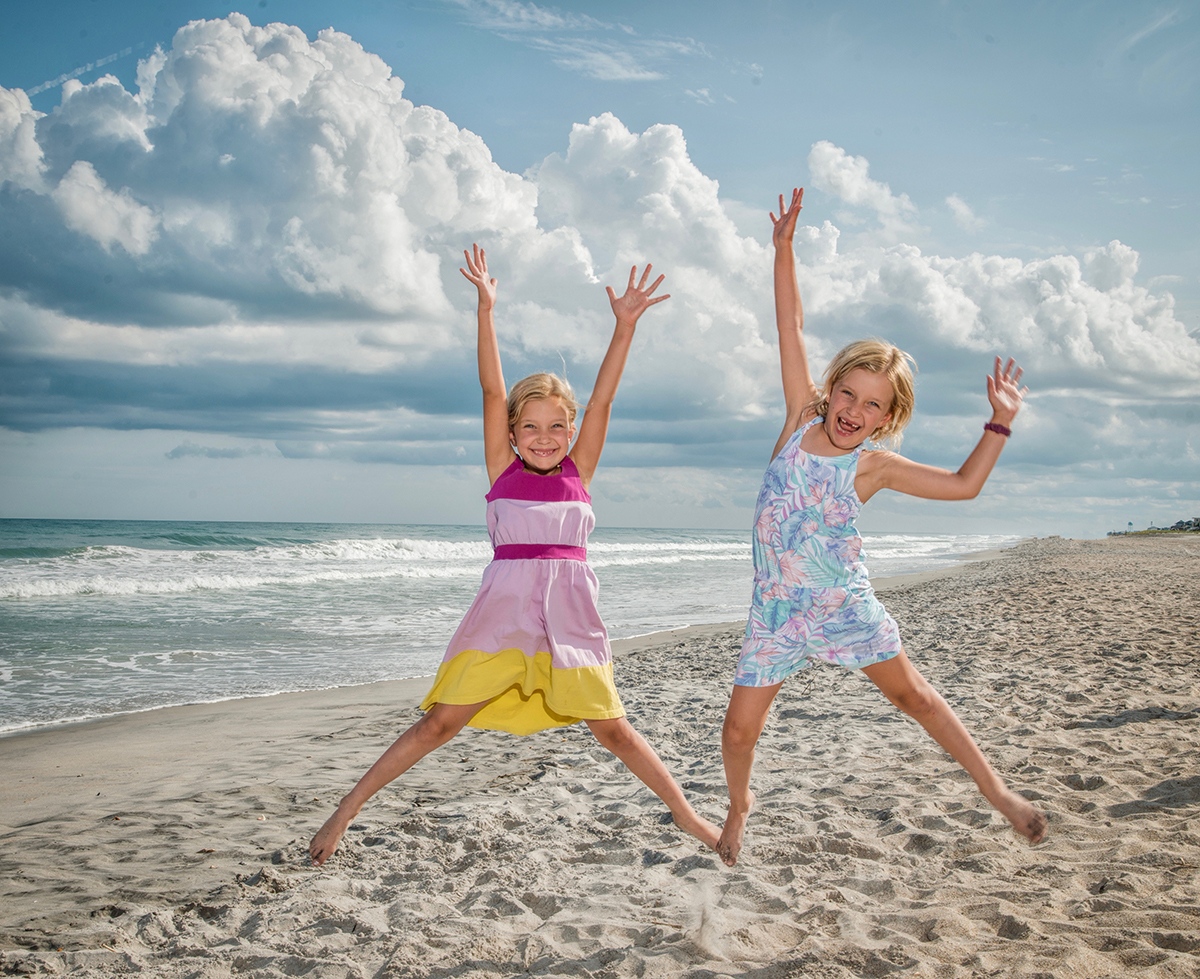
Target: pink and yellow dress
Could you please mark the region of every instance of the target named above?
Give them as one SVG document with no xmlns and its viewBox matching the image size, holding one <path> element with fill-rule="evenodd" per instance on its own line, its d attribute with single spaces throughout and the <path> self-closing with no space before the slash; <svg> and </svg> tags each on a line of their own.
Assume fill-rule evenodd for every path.
<svg viewBox="0 0 1200 979">
<path fill-rule="evenodd" d="M 598 582 L 586 560 L 587 539 L 595 523 L 589 495 L 572 460 L 567 457 L 558 474 L 540 475 L 526 471 L 519 458 L 498 478 L 487 496 L 487 524 L 495 556 L 484 572 L 480 590 L 450 642 L 432 688 L 420 705 L 425 711 L 437 703 L 460 704 L 486 702 L 470 721 L 470 726 L 526 734 L 587 719 L 605 719 L 625 716 L 613 682 L 611 647 L 597 608 Z"/>
</svg>

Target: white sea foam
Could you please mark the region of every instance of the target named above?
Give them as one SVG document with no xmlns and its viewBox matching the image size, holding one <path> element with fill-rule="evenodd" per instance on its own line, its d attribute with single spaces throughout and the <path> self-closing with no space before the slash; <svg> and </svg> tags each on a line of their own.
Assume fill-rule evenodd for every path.
<svg viewBox="0 0 1200 979">
<path fill-rule="evenodd" d="M 675 552 L 679 551 L 700 552 L 718 551 L 723 552 L 749 548 L 749 538 L 744 541 L 631 542 L 589 542 L 589 551 L 604 553 Z"/>
<path fill-rule="evenodd" d="M 121 545 L 89 546 L 64 555 L 38 560 L 0 562 L 0 600 L 81 596 L 167 595 L 198 591 L 235 591 L 277 586 L 302 586 L 322 582 L 348 582 L 394 578 L 439 578 L 478 574 L 491 556 L 491 546 L 486 540 L 454 541 L 409 539 L 344 539 L 238 550 L 197 550 L 137 548 Z"/>
<path fill-rule="evenodd" d="M 658 556 L 639 556 L 603 558 L 594 557 L 589 547 L 589 563 L 596 569 L 611 567 L 631 567 L 655 565 L 667 565 L 688 563 L 707 562 L 749 561 L 750 555 L 749 547 L 739 551 L 709 554 L 677 553 Z"/>
<path fill-rule="evenodd" d="M 288 561 L 432 561 L 473 563 L 490 560 L 492 549 L 488 540 L 457 542 L 434 540 L 404 539 L 393 540 L 379 539 L 344 539 L 282 547 L 260 547 L 249 553 L 255 560 Z"/>
<path fill-rule="evenodd" d="M 299 573 L 292 575 L 196 575 L 180 578 L 120 578 L 99 576 L 70 580 L 48 578 L 15 583 L 0 584 L 0 598 L 41 598 L 75 596 L 168 595 L 199 591 L 235 591 L 277 586 L 300 586 L 324 582 L 346 582 L 378 580 L 393 578 L 450 578 L 467 576 L 477 572 L 479 568 L 461 567 L 443 568 L 395 567 L 353 572 L 338 570 L 315 573 Z"/>
</svg>

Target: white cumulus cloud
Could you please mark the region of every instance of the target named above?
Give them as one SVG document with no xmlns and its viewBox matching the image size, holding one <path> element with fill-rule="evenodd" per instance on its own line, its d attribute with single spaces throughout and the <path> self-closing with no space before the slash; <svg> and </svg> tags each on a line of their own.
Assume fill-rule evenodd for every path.
<svg viewBox="0 0 1200 979">
<path fill-rule="evenodd" d="M 0 184 L 8 184 L 14 188 L 37 190 L 42 188 L 44 167 L 42 150 L 36 136 L 36 125 L 39 114 L 33 110 L 27 93 L 21 90 L 10 90 L 0 87 Z"/>
<path fill-rule="evenodd" d="M 968 203 L 956 194 L 951 194 L 944 201 L 950 209 L 956 223 L 965 230 L 972 232 L 980 230 L 986 223 L 976 215 Z"/>
<path fill-rule="evenodd" d="M 51 193 L 67 226 L 92 238 L 107 251 L 116 243 L 132 256 L 145 255 L 157 236 L 158 218 L 151 209 L 135 201 L 126 187 L 116 193 L 108 188 L 91 163 L 85 160 L 74 162 Z"/>
<path fill-rule="evenodd" d="M 835 196 L 852 207 L 863 207 L 874 211 L 885 232 L 897 236 L 913 231 L 917 208 L 906 194 L 893 195 L 888 184 L 875 180 L 869 176 L 869 162 L 863 157 L 850 155 L 842 148 L 825 139 L 812 145 L 808 159 L 812 186 Z"/>
</svg>

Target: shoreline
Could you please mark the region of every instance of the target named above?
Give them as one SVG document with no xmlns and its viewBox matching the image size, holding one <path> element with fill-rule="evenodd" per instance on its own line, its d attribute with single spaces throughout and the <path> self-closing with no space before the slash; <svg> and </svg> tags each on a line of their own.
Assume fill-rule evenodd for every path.
<svg viewBox="0 0 1200 979">
<path fill-rule="evenodd" d="M 434 673 L 414 676 L 312 689 L 226 697 L 213 700 L 164 705 L 78 718 L 48 721 L 0 731 L 0 765 L 4 762 L 3 742 L 12 739 L 18 739 L 64 729 L 75 729 L 110 721 L 190 708 L 218 707 L 223 704 L 262 701 L 299 696 L 328 694 L 337 691 L 377 687 L 383 685 L 396 685 L 392 692 L 399 698 L 410 696 L 408 685 L 419 686 L 420 690 L 416 697 L 418 701 L 423 697 Z M 746 626 L 744 620 L 690 625 L 656 631 L 610 641 L 615 656 L 668 641 L 707 637 L 714 634 Z M 963 555 L 955 565 L 910 574 L 885 576 L 871 582 L 875 590 L 881 593 L 961 573 L 969 564 L 1001 558 L 1019 544 L 1012 547 L 999 548 Z"/>
<path fill-rule="evenodd" d="M 315 975 L 335 979 L 604 975 L 738 979 L 775 974 L 845 977 L 901 972 L 916 979 L 968 979 L 985 973 L 1032 979 L 1135 974 L 1146 979 L 1192 979 L 1200 958 L 1200 896 L 1193 825 L 1200 810 L 1200 662 L 1199 544 L 1185 538 L 1048 539 L 919 582 L 893 584 L 886 600 L 916 664 L 961 716 L 1000 776 L 1049 814 L 1050 835 L 1035 848 L 1018 838 L 942 751 L 858 673 L 820 666 L 782 687 L 760 741 L 753 782 L 758 799 L 741 859 L 732 869 L 674 826 L 661 804 L 579 724 L 522 738 L 469 729 L 376 796 L 351 827 L 342 848 L 319 870 L 306 860 L 307 841 L 355 779 L 417 715 L 420 679 L 148 711 L 0 739 L 0 973 L 103 979 L 134 973 L 174 979 Z M 620 641 L 617 684 L 631 721 L 653 746 L 701 815 L 719 823 L 726 804 L 720 735 L 741 625 L 704 625 Z"/>
</svg>

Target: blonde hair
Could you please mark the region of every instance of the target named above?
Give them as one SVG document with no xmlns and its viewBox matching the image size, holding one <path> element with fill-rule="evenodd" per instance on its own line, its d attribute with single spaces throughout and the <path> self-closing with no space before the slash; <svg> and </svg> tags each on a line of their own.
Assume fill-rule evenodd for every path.
<svg viewBox="0 0 1200 979">
<path fill-rule="evenodd" d="M 524 408 L 530 401 L 557 398 L 562 402 L 567 411 L 570 425 L 574 425 L 579 405 L 569 382 L 553 373 L 542 372 L 531 375 L 515 383 L 509 391 L 507 403 L 509 429 L 514 428 Z"/>
<path fill-rule="evenodd" d="M 913 375 L 916 369 L 916 362 L 911 356 L 894 345 L 876 338 L 868 338 L 851 343 L 838 352 L 825 369 L 823 390 L 811 406 L 819 416 L 826 416 L 834 386 L 851 371 L 859 368 L 886 376 L 893 390 L 892 402 L 888 410 L 892 416 L 869 437 L 875 442 L 889 442 L 898 447 L 902 439 L 903 430 L 911 420 L 915 402 Z"/>
</svg>

